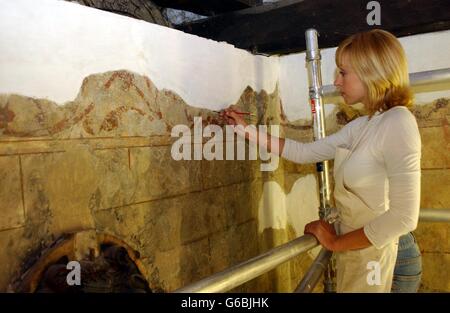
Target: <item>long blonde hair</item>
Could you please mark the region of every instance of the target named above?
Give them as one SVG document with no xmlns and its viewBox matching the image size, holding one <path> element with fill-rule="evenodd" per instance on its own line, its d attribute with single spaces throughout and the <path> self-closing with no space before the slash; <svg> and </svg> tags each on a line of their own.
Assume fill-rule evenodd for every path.
<svg viewBox="0 0 450 313">
<path fill-rule="evenodd" d="M 355 34 L 342 41 L 338 47 L 335 58 L 337 66 L 342 65 L 342 59 L 344 54 L 348 55 L 351 65 L 366 88 L 367 98 L 366 108 L 370 117 L 377 111 L 382 112 L 396 106 L 404 106 L 410 109 L 413 102 L 413 96 L 409 84 L 409 80 L 408 67 L 405 53 L 400 43 L 396 37 L 387 31 L 376 29 L 372 30 Z"/>
</svg>

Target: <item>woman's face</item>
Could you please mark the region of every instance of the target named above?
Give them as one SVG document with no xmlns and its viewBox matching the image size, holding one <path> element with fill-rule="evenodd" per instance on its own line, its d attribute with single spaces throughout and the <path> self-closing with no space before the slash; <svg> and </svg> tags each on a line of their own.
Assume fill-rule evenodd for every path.
<svg viewBox="0 0 450 313">
<path fill-rule="evenodd" d="M 357 75 L 353 69 L 349 61 L 348 56 L 344 53 L 342 56 L 342 63 L 340 67 L 338 67 L 338 73 L 334 82 L 334 84 L 337 88 L 341 94 L 347 104 L 355 104 L 360 102 L 364 103 L 366 96 L 366 90 L 362 82 Z"/>
</svg>

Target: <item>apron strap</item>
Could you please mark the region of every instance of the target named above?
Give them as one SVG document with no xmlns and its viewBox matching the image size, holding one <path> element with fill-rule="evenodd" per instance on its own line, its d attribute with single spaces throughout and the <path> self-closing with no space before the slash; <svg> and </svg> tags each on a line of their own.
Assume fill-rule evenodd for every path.
<svg viewBox="0 0 450 313">
<path fill-rule="evenodd" d="M 369 128 L 370 121 L 368 120 L 364 128 L 361 133 L 352 144 L 349 150 L 351 154 L 356 148 L 360 142 L 361 140 L 364 136 Z"/>
<path fill-rule="evenodd" d="M 348 148 L 348 152 L 345 156 L 341 162 L 341 166 L 343 166 L 344 162 L 347 161 L 352 153 L 356 148 L 367 131 L 369 127 L 369 120 L 360 134 L 352 144 L 351 145 L 349 150 Z"/>
</svg>

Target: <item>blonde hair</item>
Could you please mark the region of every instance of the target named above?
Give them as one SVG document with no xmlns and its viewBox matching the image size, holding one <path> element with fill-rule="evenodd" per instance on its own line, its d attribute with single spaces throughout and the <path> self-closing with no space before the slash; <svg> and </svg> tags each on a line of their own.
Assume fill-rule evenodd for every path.
<svg viewBox="0 0 450 313">
<path fill-rule="evenodd" d="M 396 37 L 390 33 L 386 31 L 378 29 L 368 31 L 355 34 L 342 41 L 338 47 L 335 58 L 337 66 L 341 67 L 343 55 L 347 55 L 351 65 L 362 82 L 366 89 L 367 95 L 366 108 L 371 118 L 376 111 L 382 112 L 396 106 L 404 106 L 410 109 L 412 107 L 413 97 L 409 84 L 408 66 L 404 50 Z"/>
</svg>

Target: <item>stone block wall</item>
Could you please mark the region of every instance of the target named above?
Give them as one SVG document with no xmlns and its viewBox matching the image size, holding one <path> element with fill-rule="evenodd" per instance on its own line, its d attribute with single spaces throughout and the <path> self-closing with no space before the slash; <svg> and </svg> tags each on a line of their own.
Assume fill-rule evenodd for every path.
<svg viewBox="0 0 450 313">
<path fill-rule="evenodd" d="M 448 122 L 450 113 L 448 98 L 441 98 L 428 104 L 416 107 L 415 115 L 418 121 L 422 142 L 422 161 L 421 208 L 450 208 L 450 195 L 449 191 L 450 181 L 450 130 Z M 450 292 L 450 273 L 449 269 L 450 263 L 450 223 L 420 222 L 415 232 L 423 258 L 423 270 L 422 283 L 419 291 L 428 292 Z"/>
<path fill-rule="evenodd" d="M 172 291 L 243 261 L 296 237 L 295 231 L 265 229 L 263 233 L 258 231 L 258 211 L 266 181 L 294 181 L 291 174 L 285 175 L 284 167 L 294 167 L 281 162 L 276 172 L 260 172 L 260 161 L 207 160 L 175 161 L 171 156 L 171 145 L 177 139 L 169 136 L 173 125 L 183 124 L 193 128 L 193 116 L 201 116 L 204 124 L 221 124 L 215 112 L 191 107 L 169 90 L 157 90 L 149 78 L 126 71 L 116 71 L 90 76 L 85 79 L 76 99 L 63 105 L 46 100 L 11 94 L 0 95 L 0 209 L 2 213 L 0 224 L 0 243 L 4 248 L 0 254 L 0 262 L 5 265 L 0 271 L 0 290 L 5 291 L 8 285 L 36 261 L 36 255 L 63 234 L 91 229 L 119 237 L 140 253 L 152 290 L 162 292 Z M 234 290 L 239 291 L 291 291 L 311 261 L 311 256 L 305 255 Z M 254 113 L 259 118 L 248 122 L 257 123 L 279 123 L 284 119 L 277 91 L 270 95 L 263 91 L 259 94 L 247 87 L 237 105 Z M 305 171 L 298 167 L 295 173 L 305 175 Z"/>
</svg>

